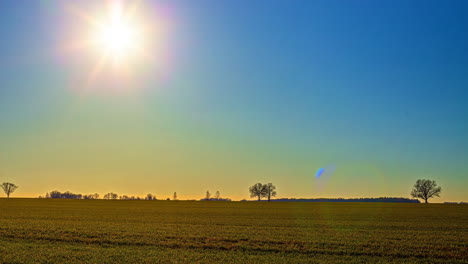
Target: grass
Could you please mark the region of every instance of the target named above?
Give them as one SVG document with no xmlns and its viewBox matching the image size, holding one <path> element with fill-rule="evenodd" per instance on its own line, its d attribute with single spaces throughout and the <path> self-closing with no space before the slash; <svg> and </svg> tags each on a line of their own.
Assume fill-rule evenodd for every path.
<svg viewBox="0 0 468 264">
<path fill-rule="evenodd" d="M 69 200 L 61 199 L 0 199 L 0 263 L 468 263 L 468 205 L 364 203 L 228 202 L 142 201 Z"/>
</svg>

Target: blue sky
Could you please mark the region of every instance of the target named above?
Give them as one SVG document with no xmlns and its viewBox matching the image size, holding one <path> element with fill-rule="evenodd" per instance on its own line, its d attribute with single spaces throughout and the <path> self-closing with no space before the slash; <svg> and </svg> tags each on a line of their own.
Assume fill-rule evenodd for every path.
<svg viewBox="0 0 468 264">
<path fill-rule="evenodd" d="M 74 60 L 61 58 L 57 50 L 63 40 L 74 33 L 70 16 L 63 7 L 65 1 L 4 1 L 0 21 L 0 146 L 5 152 L 0 154 L 3 174 L 20 185 L 24 196 L 39 194 L 54 188 L 66 188 L 81 192 L 100 192 L 89 187 L 89 181 L 104 173 L 103 182 L 118 173 L 120 181 L 112 188 L 125 193 L 125 184 L 132 173 L 138 174 L 141 183 L 127 192 L 142 193 L 150 174 L 152 182 L 160 170 L 177 180 L 165 182 L 157 191 L 170 194 L 175 188 L 189 197 L 202 196 L 206 188 L 219 188 L 233 198 L 245 198 L 247 186 L 258 181 L 276 182 L 281 197 L 307 197 L 408 196 L 411 185 L 419 178 L 434 178 L 444 189 L 443 200 L 466 200 L 468 145 L 467 134 L 468 40 L 468 2 L 462 1 L 161 1 L 144 4 L 151 21 L 164 14 L 170 26 L 161 41 L 171 64 L 163 75 L 155 64 L 141 66 L 146 69 L 136 82 L 145 89 L 130 96 L 77 96 L 69 84 L 88 69 Z M 113 164 L 97 165 L 86 159 L 87 151 L 73 146 L 91 137 L 100 142 L 106 133 L 114 135 L 96 155 L 107 157 L 112 150 L 136 149 L 140 158 L 133 167 Z M 328 164 L 335 164 L 337 169 L 328 189 L 317 191 L 313 189 L 315 170 Z M 170 162 L 155 145 L 160 144 L 176 153 L 185 152 Z M 28 186 L 40 170 L 39 175 L 49 175 L 38 186 Z M 38 144 L 44 144 L 43 149 L 32 156 L 29 150 Z M 350 192 L 347 187 L 357 182 L 368 182 Z M 89 2 L 83 1 L 78 6 L 84 10 Z M 153 167 L 155 159 L 164 169 Z M 75 137 L 69 136 L 75 131 L 82 131 Z M 47 147 L 55 143 L 54 152 Z M 189 177 L 187 185 L 179 184 Z"/>
</svg>

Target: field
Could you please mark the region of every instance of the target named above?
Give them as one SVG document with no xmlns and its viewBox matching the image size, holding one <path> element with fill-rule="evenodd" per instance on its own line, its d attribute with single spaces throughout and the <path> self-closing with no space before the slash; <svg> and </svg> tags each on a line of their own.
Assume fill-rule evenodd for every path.
<svg viewBox="0 0 468 264">
<path fill-rule="evenodd" d="M 468 263 L 468 205 L 364 203 L 338 203 L 196 202 L 172 201 L 125 201 L 46 199 L 0 199 L 0 263 Z"/>
</svg>

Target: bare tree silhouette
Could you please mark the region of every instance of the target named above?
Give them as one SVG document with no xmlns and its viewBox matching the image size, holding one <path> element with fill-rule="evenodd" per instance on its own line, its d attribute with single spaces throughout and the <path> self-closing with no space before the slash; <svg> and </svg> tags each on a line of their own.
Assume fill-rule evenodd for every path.
<svg viewBox="0 0 468 264">
<path fill-rule="evenodd" d="M 267 183 L 269 184 L 264 185 L 264 187 L 266 190 L 266 196 L 269 202 L 271 199 L 271 197 L 275 197 L 277 193 L 276 192 L 276 186 L 275 186 L 271 183 Z"/>
<path fill-rule="evenodd" d="M 266 186 L 260 183 L 256 183 L 258 184 L 255 184 L 249 188 L 250 196 L 253 197 L 257 197 L 258 199 L 259 202 L 263 196 L 264 197 L 265 197 L 267 193 L 267 191 L 265 187 Z"/>
<path fill-rule="evenodd" d="M 4 182 L 1 186 L 7 196 L 7 198 L 9 198 L 12 192 L 13 193 L 18 187 L 19 189 L 19 187 L 12 183 L 6 182 Z"/>
<path fill-rule="evenodd" d="M 413 187 L 412 191 L 411 192 L 411 196 L 414 198 L 420 198 L 424 200 L 426 204 L 427 203 L 429 198 L 438 197 L 440 196 L 441 191 L 441 187 L 438 187 L 435 181 L 431 180 L 423 179 L 418 179 Z"/>
<path fill-rule="evenodd" d="M 173 200 L 177 200 L 177 194 L 175 191 L 173 195 Z"/>
</svg>

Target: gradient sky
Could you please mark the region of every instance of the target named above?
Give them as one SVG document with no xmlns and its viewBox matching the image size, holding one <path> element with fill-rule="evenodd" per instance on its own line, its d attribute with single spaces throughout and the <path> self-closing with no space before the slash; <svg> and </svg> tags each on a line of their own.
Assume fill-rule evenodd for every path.
<svg viewBox="0 0 468 264">
<path fill-rule="evenodd" d="M 91 78 L 98 57 L 87 49 L 67 49 L 68 45 L 83 37 L 80 18 L 70 11 L 70 1 L 11 1 L 0 3 L 0 181 L 10 181 L 20 186 L 14 196 L 37 196 L 53 190 L 103 194 L 110 191 L 130 195 L 153 193 L 159 198 L 170 197 L 175 190 L 181 198 L 202 198 L 207 189 L 233 199 L 249 198 L 248 187 L 257 182 L 273 182 L 278 188 L 278 197 L 370 197 L 388 196 L 408 197 L 412 186 L 418 178 L 434 179 L 443 188 L 442 197 L 432 201 L 467 201 L 468 171 L 468 1 L 332 1 L 278 1 L 266 0 L 244 1 L 139 1 L 145 21 L 160 30 L 145 59 L 130 64 L 127 69 L 113 69 L 104 67 Z M 326 185 L 314 178 L 317 169 L 332 164 L 337 170 Z M 96 1 L 76 1 L 74 8 L 92 16 L 100 14 Z"/>
</svg>

